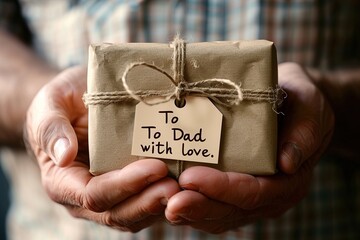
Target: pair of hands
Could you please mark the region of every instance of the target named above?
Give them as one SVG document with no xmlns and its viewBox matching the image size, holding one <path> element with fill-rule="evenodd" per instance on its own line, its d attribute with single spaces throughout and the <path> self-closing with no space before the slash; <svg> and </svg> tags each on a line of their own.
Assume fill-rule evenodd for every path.
<svg viewBox="0 0 360 240">
<path fill-rule="evenodd" d="M 279 173 L 273 176 L 253 176 L 246 174 L 224 172 L 204 167 L 193 167 L 183 172 L 177 182 L 167 176 L 168 172 L 166 165 L 162 161 L 154 159 L 141 160 L 133 163 L 120 170 L 116 170 L 97 176 L 89 174 L 87 140 L 87 111 L 82 101 L 82 95 L 86 89 L 86 69 L 81 67 L 65 70 L 43 87 L 34 99 L 28 111 L 25 133 L 29 147 L 37 159 L 41 170 L 43 185 L 52 200 L 65 206 L 73 216 L 87 219 L 122 230 L 135 232 L 147 227 L 164 218 L 169 222 L 176 225 L 187 225 L 211 233 L 219 233 L 242 226 L 260 219 L 279 216 L 300 201 L 305 195 L 311 183 L 312 171 L 330 141 L 334 123 L 333 113 L 325 98 L 301 67 L 293 63 L 279 64 L 279 84 L 289 95 L 281 109 L 286 115 L 279 120 L 279 144 L 278 163 Z"/>
</svg>

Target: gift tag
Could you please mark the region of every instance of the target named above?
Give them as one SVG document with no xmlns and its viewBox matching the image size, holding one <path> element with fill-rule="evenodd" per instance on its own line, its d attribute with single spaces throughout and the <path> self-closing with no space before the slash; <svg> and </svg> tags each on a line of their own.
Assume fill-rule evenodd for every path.
<svg viewBox="0 0 360 240">
<path fill-rule="evenodd" d="M 151 106 L 141 102 L 136 107 L 133 136 L 132 151 L 132 155 L 178 160 L 200 162 L 217 164 L 219 153 L 222 122 L 222 114 L 208 98 L 187 96 L 182 106 L 178 107 L 174 100 Z"/>
</svg>

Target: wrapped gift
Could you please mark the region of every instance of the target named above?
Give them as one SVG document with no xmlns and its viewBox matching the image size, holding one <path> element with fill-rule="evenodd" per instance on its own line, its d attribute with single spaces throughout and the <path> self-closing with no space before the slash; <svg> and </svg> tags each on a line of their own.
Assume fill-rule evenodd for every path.
<svg viewBox="0 0 360 240">
<path fill-rule="evenodd" d="M 154 109 L 167 102 L 181 104 L 182 100 L 202 98 L 208 99 L 221 114 L 222 123 L 216 162 L 196 161 L 197 155 L 210 156 L 208 149 L 204 150 L 194 148 L 190 153 L 196 153 L 189 161 L 168 155 L 156 155 L 166 163 L 172 175 L 177 176 L 188 167 L 199 165 L 208 166 L 224 171 L 239 172 L 259 175 L 275 173 L 277 153 L 277 115 L 276 108 L 279 97 L 279 90 L 277 86 L 277 63 L 274 43 L 265 40 L 247 41 L 232 41 L 197 43 L 187 43 L 177 38 L 174 42 L 168 44 L 148 43 L 101 44 L 90 46 L 88 72 L 88 89 L 83 99 L 89 110 L 89 152 L 91 173 L 96 175 L 116 169 L 120 169 L 132 162 L 153 155 L 133 154 L 135 109 L 141 104 Z M 190 143 L 190 139 L 200 143 L 207 139 L 202 129 L 192 136 L 177 128 L 172 128 L 175 141 L 181 139 Z M 142 127 L 151 141 L 150 137 L 157 137 L 150 127 Z M 147 116 L 149 121 L 156 116 Z M 182 143 L 182 152 L 190 150 L 184 150 L 184 143 Z M 161 117 L 169 117 L 170 122 L 170 114 Z M 158 149 L 159 154 L 164 152 Z"/>
</svg>

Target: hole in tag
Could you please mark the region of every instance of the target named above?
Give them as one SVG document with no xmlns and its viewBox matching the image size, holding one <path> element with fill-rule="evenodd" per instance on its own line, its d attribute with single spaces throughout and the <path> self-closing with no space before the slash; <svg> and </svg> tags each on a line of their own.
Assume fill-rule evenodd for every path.
<svg viewBox="0 0 360 240">
<path fill-rule="evenodd" d="M 179 108 L 183 108 L 186 104 L 186 102 L 185 98 L 183 98 L 179 100 L 177 99 L 175 99 L 174 102 L 175 106 Z"/>
</svg>

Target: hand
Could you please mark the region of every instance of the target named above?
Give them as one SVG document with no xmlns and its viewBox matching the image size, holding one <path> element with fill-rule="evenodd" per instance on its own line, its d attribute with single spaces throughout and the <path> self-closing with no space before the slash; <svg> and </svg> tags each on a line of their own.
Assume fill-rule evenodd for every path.
<svg viewBox="0 0 360 240">
<path fill-rule="evenodd" d="M 162 161 L 149 159 L 135 162 L 122 169 L 109 172 L 99 176 L 93 176 L 89 173 L 87 139 L 88 126 L 87 117 L 87 111 L 81 99 L 86 89 L 86 68 L 77 67 L 65 71 L 58 75 L 48 84 L 43 87 L 32 102 L 27 115 L 26 130 L 28 147 L 33 153 L 37 159 L 40 167 L 43 185 L 52 200 L 65 206 L 73 216 L 87 219 L 122 230 L 135 232 L 147 227 L 162 217 L 168 199 L 179 190 L 177 182 L 167 177 L 168 171 L 166 166 Z"/>
<path fill-rule="evenodd" d="M 305 196 L 310 185 L 313 169 L 330 141 L 334 124 L 333 113 L 323 95 L 311 81 L 308 76 L 300 66 L 290 63 L 279 65 L 279 84 L 289 94 L 285 104 L 281 110 L 286 114 L 280 122 L 278 163 L 279 173 L 273 176 L 258 176 L 229 172 L 222 172 L 214 169 L 203 167 L 196 167 L 190 168 L 183 172 L 179 179 L 180 186 L 185 190 L 176 194 L 170 198 L 165 214 L 168 221 L 174 224 L 184 224 L 211 233 L 219 233 L 251 223 L 259 219 L 277 217 L 281 215 L 297 203 Z"/>
</svg>

